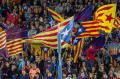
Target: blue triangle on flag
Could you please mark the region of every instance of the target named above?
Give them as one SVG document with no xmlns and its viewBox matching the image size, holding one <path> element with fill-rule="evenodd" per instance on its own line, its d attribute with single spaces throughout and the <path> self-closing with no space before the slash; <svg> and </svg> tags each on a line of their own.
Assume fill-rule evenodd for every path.
<svg viewBox="0 0 120 79">
<path fill-rule="evenodd" d="M 50 26 L 51 27 L 57 24 L 57 20 L 56 22 L 55 20 L 52 16 L 50 12 L 48 10 L 48 19 Z"/>
</svg>

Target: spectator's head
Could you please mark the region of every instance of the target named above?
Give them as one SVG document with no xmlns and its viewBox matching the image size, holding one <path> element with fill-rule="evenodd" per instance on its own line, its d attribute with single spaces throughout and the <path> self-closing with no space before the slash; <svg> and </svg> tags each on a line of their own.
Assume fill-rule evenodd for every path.
<svg viewBox="0 0 120 79">
<path fill-rule="evenodd" d="M 86 62 L 82 62 L 82 65 L 83 67 L 86 66 Z"/>
<path fill-rule="evenodd" d="M 95 67 L 92 67 L 92 71 L 94 72 L 95 71 Z"/>
<path fill-rule="evenodd" d="M 77 76 L 74 72 L 72 75 L 73 79 L 76 79 L 77 77 Z"/>
<path fill-rule="evenodd" d="M 63 79 L 65 79 L 67 76 L 64 72 L 62 75 Z"/>
<path fill-rule="evenodd" d="M 8 26 L 11 25 L 10 21 L 8 20 L 7 19 L 6 23 Z"/>
<path fill-rule="evenodd" d="M 89 48 L 92 48 L 94 46 L 90 45 Z"/>
<path fill-rule="evenodd" d="M 7 67 L 11 67 L 10 66 L 9 62 L 5 62 L 5 66 Z"/>
<path fill-rule="evenodd" d="M 30 66 L 30 62 L 31 61 L 27 60 L 27 66 Z"/>
<path fill-rule="evenodd" d="M 89 78 L 92 79 L 93 79 L 93 74 L 91 73 L 89 73 Z"/>
<path fill-rule="evenodd" d="M 108 78 L 108 76 L 106 72 L 103 73 L 103 78 L 106 79 Z"/>
<path fill-rule="evenodd" d="M 35 26 L 31 25 L 31 29 L 34 30 L 35 28 Z"/>
<path fill-rule="evenodd" d="M 34 69 L 36 69 L 37 68 L 35 63 L 31 63 L 31 67 Z"/>
<path fill-rule="evenodd" d="M 81 78 L 85 77 L 85 73 L 83 71 L 81 74 L 80 72 L 80 77 L 83 77 Z"/>
<path fill-rule="evenodd" d="M 52 61 L 55 61 L 56 59 L 56 57 L 54 56 L 52 56 Z"/>
<path fill-rule="evenodd" d="M 22 70 L 22 75 L 26 75 L 26 71 L 24 70 Z"/>
</svg>

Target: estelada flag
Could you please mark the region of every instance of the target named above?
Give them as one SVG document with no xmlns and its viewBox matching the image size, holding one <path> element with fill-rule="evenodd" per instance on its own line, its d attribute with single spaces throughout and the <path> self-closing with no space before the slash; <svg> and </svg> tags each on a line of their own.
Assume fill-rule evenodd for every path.
<svg viewBox="0 0 120 79">
<path fill-rule="evenodd" d="M 107 4 L 109 5 L 104 5 L 98 8 L 96 12 L 95 13 L 94 17 L 94 21 L 98 21 L 100 26 L 101 26 L 101 30 L 105 31 L 106 33 L 110 33 L 112 30 L 114 26 L 115 17 L 116 13 L 116 4 Z"/>
</svg>

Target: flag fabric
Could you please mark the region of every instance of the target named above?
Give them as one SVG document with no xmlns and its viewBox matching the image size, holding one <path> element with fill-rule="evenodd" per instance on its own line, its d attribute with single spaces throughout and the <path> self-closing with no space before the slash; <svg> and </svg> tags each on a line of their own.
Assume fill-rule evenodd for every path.
<svg viewBox="0 0 120 79">
<path fill-rule="evenodd" d="M 68 25 L 70 21 L 73 17 L 71 17 L 62 22 L 60 24 L 58 24 L 50 28 L 45 31 L 38 34 L 34 36 L 30 39 L 25 40 L 28 42 L 40 43 L 43 44 L 48 47 L 50 47 L 54 49 L 57 49 L 58 48 L 57 45 L 58 44 L 57 39 L 58 29 L 58 25 L 60 26 L 60 31 L 61 31 Z M 62 48 L 68 47 L 67 46 L 69 45 L 65 42 L 63 41 L 61 42 L 62 46 L 61 44 Z"/>
<path fill-rule="evenodd" d="M 92 45 L 94 47 L 92 48 L 99 49 L 103 47 L 104 47 L 105 41 L 105 36 L 103 35 L 104 36 L 100 36 L 97 38 L 93 39 L 90 43 L 83 47 L 83 51 L 87 51 L 87 49 L 90 48 L 88 47 Z"/>
<path fill-rule="evenodd" d="M 120 26 L 120 18 L 118 17 L 116 17 L 115 20 L 114 24 L 114 28 L 119 28 Z"/>
<path fill-rule="evenodd" d="M 4 31 L 0 32 L 0 50 L 6 47 L 6 33 L 7 32 Z"/>
<path fill-rule="evenodd" d="M 19 26 L 12 26 L 14 27 L 10 27 L 10 28 L 6 30 L 7 36 L 6 34 L 7 41 L 13 40 L 14 39 L 21 38 L 21 30 Z"/>
<path fill-rule="evenodd" d="M 106 33 L 110 33 L 114 26 L 114 22 L 116 13 L 116 4 L 107 4 L 109 5 L 104 5 L 97 9 L 97 11 L 95 13 L 94 17 L 94 21 L 99 21 L 99 25 L 101 26 L 101 30 L 105 31 Z"/>
<path fill-rule="evenodd" d="M 29 27 L 30 26 L 26 25 L 21 29 L 21 38 L 26 39 L 28 38 L 28 35 Z"/>
<path fill-rule="evenodd" d="M 107 46 L 110 52 L 110 56 L 111 54 L 110 58 L 111 64 L 114 66 L 118 65 L 117 64 L 116 60 L 113 58 L 114 55 L 118 55 L 119 48 L 119 44 L 115 42 L 111 42 L 113 43 L 108 44 L 108 46 Z M 115 57 L 116 57 L 117 56 L 115 56 Z"/>
<path fill-rule="evenodd" d="M 91 19 L 92 19 L 92 11 L 93 5 L 91 5 L 87 7 L 81 11 L 76 15 L 75 16 L 75 22 L 79 22 L 79 23 L 83 21 L 87 21 Z"/>
<path fill-rule="evenodd" d="M 73 46 L 74 54 L 74 63 L 77 63 L 78 57 L 81 55 L 84 42 L 84 38 L 83 38 L 76 44 L 78 45 Z"/>
<path fill-rule="evenodd" d="M 46 53 L 48 52 L 50 48 L 48 47 L 41 47 L 45 54 Z"/>
<path fill-rule="evenodd" d="M 48 11 L 49 13 L 56 22 L 59 23 L 65 20 L 58 14 L 52 10 L 48 8 Z M 50 19 L 52 18 L 47 17 Z"/>
<path fill-rule="evenodd" d="M 5 29 L 6 29 L 6 26 L 2 23 L 0 23 L 0 28 Z"/>
<path fill-rule="evenodd" d="M 0 32 L 0 55 L 4 57 L 6 59 L 8 59 L 9 55 L 8 56 L 8 51 L 6 47 L 6 33 L 7 32 L 4 31 Z"/>
<path fill-rule="evenodd" d="M 91 21 L 87 21 L 89 22 L 81 22 L 81 25 L 85 28 L 85 32 L 84 32 L 77 36 L 77 38 L 90 37 L 96 37 L 100 36 L 99 28 L 100 30 L 99 22 Z"/>
<path fill-rule="evenodd" d="M 19 26 L 12 26 L 14 27 L 10 27 L 10 28 L 6 30 L 6 35 L 7 33 L 6 37 L 7 43 L 6 44 L 8 51 L 8 53 L 10 56 L 22 53 L 23 52 L 23 48 L 21 34 L 21 30 Z"/>
<path fill-rule="evenodd" d="M 52 49 L 48 47 L 41 47 L 42 50 L 42 55 L 43 55 L 42 58 L 43 60 L 46 60 L 47 57 L 50 57 L 52 53 Z M 44 54 L 44 55 L 43 54 Z M 44 57 L 43 57 L 44 56 Z"/>
<path fill-rule="evenodd" d="M 54 19 L 49 11 L 48 12 L 48 20 L 51 27 L 57 24 L 58 22 Z"/>
<path fill-rule="evenodd" d="M 120 65 L 120 54 L 115 54 L 117 55 L 111 55 L 113 59 L 114 59 L 116 63 Z"/>
<path fill-rule="evenodd" d="M 38 44 L 31 44 L 32 50 L 33 55 L 35 56 L 39 55 L 38 56 L 40 55 L 44 61 L 49 55 L 50 57 L 52 53 L 52 49 L 48 47 L 42 47 Z"/>
<path fill-rule="evenodd" d="M 76 38 L 74 35 L 72 38 L 72 45 L 77 45 L 78 43 L 81 39 L 82 38 Z"/>
<path fill-rule="evenodd" d="M 31 44 L 31 49 L 34 56 L 40 55 L 40 52 L 43 50 L 40 49 L 40 45 L 38 44 Z"/>
<path fill-rule="evenodd" d="M 76 33 L 75 32 L 75 36 L 78 36 L 82 33 L 86 31 L 86 27 L 85 29 L 82 25 L 80 25 Z"/>
<path fill-rule="evenodd" d="M 104 35 L 100 36 L 91 43 L 93 47 L 93 48 L 98 49 L 102 48 L 103 46 L 104 48 L 105 42 L 106 40 Z"/>
<path fill-rule="evenodd" d="M 74 16 L 72 19 L 68 24 L 61 32 L 61 40 L 62 40 L 67 43 L 69 43 L 72 32 L 74 24 Z"/>
<path fill-rule="evenodd" d="M 9 41 L 6 43 L 8 51 L 8 53 L 10 56 L 22 53 L 23 51 L 22 39 L 21 38 L 17 38 L 19 39 L 16 39 Z"/>
<path fill-rule="evenodd" d="M 110 55 L 111 55 L 110 58 L 111 64 L 115 67 L 117 64 L 116 60 L 112 57 L 115 55 L 116 55 L 116 51 L 114 45 L 112 48 L 111 46 Z"/>
</svg>

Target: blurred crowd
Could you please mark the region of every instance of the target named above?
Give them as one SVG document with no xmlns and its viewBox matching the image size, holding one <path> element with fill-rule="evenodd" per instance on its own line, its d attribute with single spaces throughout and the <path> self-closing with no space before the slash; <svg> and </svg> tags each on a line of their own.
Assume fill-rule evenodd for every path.
<svg viewBox="0 0 120 79">
<path fill-rule="evenodd" d="M 116 13 L 119 18 L 120 16 L 120 0 L 0 0 L 0 21 L 6 25 L 8 29 L 15 26 L 15 24 L 10 22 L 10 21 L 5 20 L 7 19 L 7 14 L 8 12 L 14 16 L 18 15 L 19 13 L 20 17 L 17 24 L 20 28 L 22 28 L 27 25 L 29 28 L 28 34 L 28 38 L 31 38 L 32 36 L 44 31 L 50 27 L 48 20 L 47 13 L 47 9 L 49 8 L 53 10 L 59 14 L 64 18 L 67 18 L 76 14 L 87 6 L 94 4 L 93 10 L 92 8 L 93 13 L 101 6 L 105 4 L 116 3 L 117 3 L 117 11 Z M 2 57 L 0 57 L 0 79 L 58 79 L 58 57 L 54 55 L 52 55 L 44 60 L 42 60 L 41 56 L 33 56 L 32 54 L 28 55 L 23 54 L 21 55 L 16 55 L 11 57 L 7 60 L 6 60 Z M 97 51 L 95 52 L 100 52 L 96 54 L 91 56 L 93 56 L 92 62 L 88 57 L 89 56 L 79 56 L 77 63 L 74 63 L 73 58 L 69 56 L 65 59 L 67 60 L 62 61 L 62 68 L 63 72 L 62 75 L 63 79 L 120 79 L 120 65 L 118 64 L 115 66 L 112 65 L 110 59 L 110 55 L 109 50 L 103 48 L 102 47 L 101 52 Z M 113 41 L 118 40 L 120 39 L 119 30 L 120 29 L 114 29 L 112 33 L 108 36 L 108 41 Z M 119 40 L 115 42 L 119 43 Z"/>
</svg>

